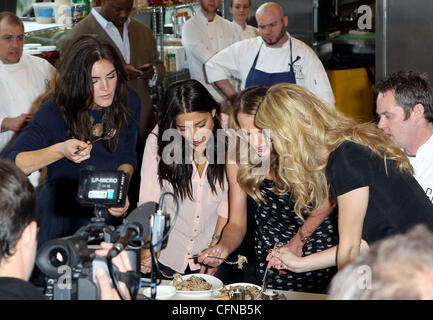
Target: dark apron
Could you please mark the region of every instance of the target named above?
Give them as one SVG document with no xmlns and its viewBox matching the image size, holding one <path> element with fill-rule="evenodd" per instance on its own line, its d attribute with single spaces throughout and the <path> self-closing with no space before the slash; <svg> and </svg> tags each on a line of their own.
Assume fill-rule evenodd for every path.
<svg viewBox="0 0 433 320">
<path fill-rule="evenodd" d="M 290 38 L 290 61 L 292 61 L 287 64 L 290 66 L 290 70 L 288 72 L 268 73 L 259 70 L 255 68 L 263 43 L 261 44 L 258 52 L 255 58 L 252 66 L 247 77 L 245 85 L 245 89 L 252 86 L 257 85 L 261 85 L 269 87 L 275 84 L 282 83 L 291 83 L 296 84 L 295 72 L 293 66 L 300 58 L 298 55 L 293 62 L 292 55 L 292 42 Z"/>
</svg>

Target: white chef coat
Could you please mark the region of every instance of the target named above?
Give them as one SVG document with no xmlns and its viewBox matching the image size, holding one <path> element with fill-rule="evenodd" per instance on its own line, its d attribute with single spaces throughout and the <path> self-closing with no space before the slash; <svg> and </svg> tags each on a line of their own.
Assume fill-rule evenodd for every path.
<svg viewBox="0 0 433 320">
<path fill-rule="evenodd" d="M 244 40 L 246 39 L 253 38 L 259 35 L 258 30 L 258 29 L 250 25 L 246 25 L 245 29 L 242 29 L 241 25 L 237 24 L 234 20 L 233 23 L 238 31 L 240 36 L 240 40 Z"/>
<path fill-rule="evenodd" d="M 415 173 L 415 177 L 418 182 L 424 190 L 429 199 L 433 202 L 433 135 L 421 146 L 420 146 L 416 153 L 416 156 L 410 156 L 408 157 L 414 169 Z"/>
<path fill-rule="evenodd" d="M 32 111 L 33 103 L 46 91 L 47 87 L 55 72 L 55 68 L 45 59 L 29 55 L 24 53 L 18 63 L 14 64 L 3 64 L 0 60 L 0 126 L 5 118 L 17 117 L 23 113 L 28 113 Z M 13 142 L 18 134 L 10 130 L 0 133 L 0 154 L 8 148 Z M 30 176 L 31 182 L 36 185 L 39 178 L 39 172 L 36 172 Z"/>
<path fill-rule="evenodd" d="M 186 22 L 182 29 L 182 44 L 185 49 L 191 78 L 197 80 L 203 84 L 218 102 L 224 102 L 224 96 L 218 92 L 215 87 L 206 80 L 204 69 L 204 65 L 208 59 L 215 55 L 216 53 L 234 43 L 240 39 L 234 23 L 221 17 L 216 15 L 213 21 L 209 22 L 202 12 L 200 11 Z"/>
<path fill-rule="evenodd" d="M 268 48 L 262 39 L 259 35 L 258 37 L 244 40 L 236 43 L 221 51 L 210 59 L 205 65 L 206 73 L 209 82 L 213 82 L 226 79 L 230 76 L 237 78 L 241 80 L 241 89 L 245 89 L 245 83 L 251 67 L 262 43 L 260 54 L 256 65 L 256 69 L 268 73 L 273 73 L 288 72 L 290 69 L 290 41 L 286 41 L 281 48 Z M 320 98 L 335 106 L 335 100 L 331 86 L 325 70 L 320 60 L 313 50 L 303 42 L 292 37 L 292 58 L 294 61 L 298 55 L 300 58 L 294 65 L 295 78 L 297 84 L 307 89 Z"/>
</svg>

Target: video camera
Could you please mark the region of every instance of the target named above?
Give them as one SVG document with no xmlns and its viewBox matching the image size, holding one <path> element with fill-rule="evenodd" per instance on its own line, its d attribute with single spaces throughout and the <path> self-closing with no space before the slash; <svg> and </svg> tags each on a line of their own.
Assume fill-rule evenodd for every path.
<svg viewBox="0 0 433 320">
<path fill-rule="evenodd" d="M 139 227 L 135 226 L 130 227 L 122 225 L 117 228 L 107 225 L 104 217 L 108 212 L 108 208 L 125 206 L 128 184 L 128 174 L 122 171 L 90 170 L 82 170 L 80 173 L 77 200 L 82 206 L 94 206 L 94 216 L 89 224 L 81 228 L 72 236 L 51 240 L 44 243 L 38 251 L 36 263 L 39 268 L 48 278 L 45 294 L 51 300 L 93 300 L 100 299 L 100 289 L 95 276 L 97 268 L 104 268 L 111 277 L 112 283 L 117 289 L 117 282 L 119 278 L 127 284 L 132 297 L 136 295 L 140 278 L 139 269 L 140 254 L 139 250 L 127 250 L 134 270 L 126 273 L 120 273 L 115 266 L 110 263 L 113 255 L 106 258 L 100 258 L 95 256 L 93 244 L 99 245 L 100 242 L 117 242 L 128 232 L 128 241 L 137 241 L 141 239 Z"/>
</svg>

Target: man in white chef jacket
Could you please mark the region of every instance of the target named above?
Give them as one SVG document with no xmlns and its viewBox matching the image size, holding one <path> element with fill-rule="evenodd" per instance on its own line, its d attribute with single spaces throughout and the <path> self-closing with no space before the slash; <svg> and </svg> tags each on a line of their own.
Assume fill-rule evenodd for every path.
<svg viewBox="0 0 433 320">
<path fill-rule="evenodd" d="M 33 105 L 37 100 L 46 90 L 55 73 L 55 68 L 45 59 L 25 54 L 23 54 L 24 36 L 24 26 L 20 19 L 12 13 L 8 12 L 0 12 L 0 120 L 1 129 L 0 136 L 0 155 L 11 145 L 17 136 L 30 120 L 32 116 L 32 109 Z M 33 185 L 37 186 L 40 175 L 38 171 L 29 176 Z"/>
<path fill-rule="evenodd" d="M 221 51 L 210 59 L 205 65 L 206 73 L 209 82 L 215 83 L 228 99 L 234 100 L 238 93 L 232 85 L 226 80 L 231 76 L 241 80 L 241 90 L 256 85 L 271 86 L 278 83 L 295 83 L 307 89 L 320 98 L 333 105 L 336 104 L 332 89 L 325 70 L 319 58 L 309 46 L 291 36 L 286 30 L 288 23 L 288 18 L 284 14 L 282 7 L 278 4 L 273 2 L 266 2 L 256 10 L 256 17 L 260 36 L 238 42 Z"/>
<path fill-rule="evenodd" d="M 199 0 L 201 6 L 201 10 L 184 24 L 182 31 L 182 44 L 185 49 L 191 78 L 196 80 L 203 84 L 217 101 L 221 103 L 225 100 L 224 95 L 221 94 L 216 87 L 208 82 L 205 76 L 204 65 L 209 59 L 221 50 L 241 39 L 234 23 L 215 14 L 222 0 Z"/>
</svg>

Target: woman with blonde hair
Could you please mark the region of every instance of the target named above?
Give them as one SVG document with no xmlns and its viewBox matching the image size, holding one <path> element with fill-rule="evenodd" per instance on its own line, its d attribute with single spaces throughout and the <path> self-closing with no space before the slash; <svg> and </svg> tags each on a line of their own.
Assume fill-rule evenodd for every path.
<svg viewBox="0 0 433 320">
<path fill-rule="evenodd" d="M 331 106 L 305 89 L 297 85 L 283 83 L 271 87 L 260 106 L 256 116 L 256 126 L 269 130 L 276 156 L 271 161 L 271 171 L 275 171 L 274 189 L 277 194 L 291 192 L 294 203 L 294 210 L 299 217 L 304 209 L 312 214 L 330 195 L 336 198 L 338 213 L 339 245 L 330 249 L 304 258 L 296 257 L 284 248 L 272 251 L 268 258 L 271 266 L 278 266 L 282 261 L 286 268 L 297 272 L 321 268 L 337 264 L 339 269 L 358 255 L 362 239 L 370 243 L 395 234 L 403 233 L 415 225 L 421 223 L 433 230 L 433 206 L 413 176 L 413 170 L 406 156 L 384 132 L 371 123 L 358 123 L 340 113 Z M 258 183 L 249 185 L 248 193 L 257 195 Z"/>
<path fill-rule="evenodd" d="M 221 256 L 225 258 L 230 254 L 241 244 L 247 230 L 247 217 L 254 220 L 253 226 L 255 238 L 254 243 L 258 279 L 263 279 L 267 265 L 266 257 L 269 251 L 276 245 L 283 245 L 298 256 L 308 255 L 328 249 L 337 243 L 337 229 L 336 214 L 332 212 L 333 206 L 330 202 L 325 202 L 314 217 L 305 215 L 298 217 L 293 210 L 293 203 L 290 192 L 279 195 L 273 191 L 273 182 L 276 172 L 269 168 L 269 156 L 274 157 L 269 141 L 264 133 L 253 123 L 257 109 L 266 94 L 268 88 L 264 86 L 253 86 L 242 91 L 230 111 L 230 128 L 234 138 L 229 144 L 229 148 L 235 146 L 233 152 L 229 149 L 229 156 L 226 167 L 229 184 L 229 220 L 223 231 L 221 239 L 219 243 L 201 253 L 198 260 L 213 267 L 222 261 L 206 256 Z M 275 289 L 301 291 L 322 293 L 326 291 L 330 281 L 336 272 L 336 268 L 326 268 L 317 271 L 301 274 L 295 274 L 291 272 L 280 272 L 276 270 L 269 270 L 267 274 L 267 287 Z M 247 194 L 244 190 L 251 190 L 253 183 L 257 183 L 256 190 L 261 191 L 256 194 L 249 192 L 257 203 L 257 209 L 247 211 Z"/>
</svg>

